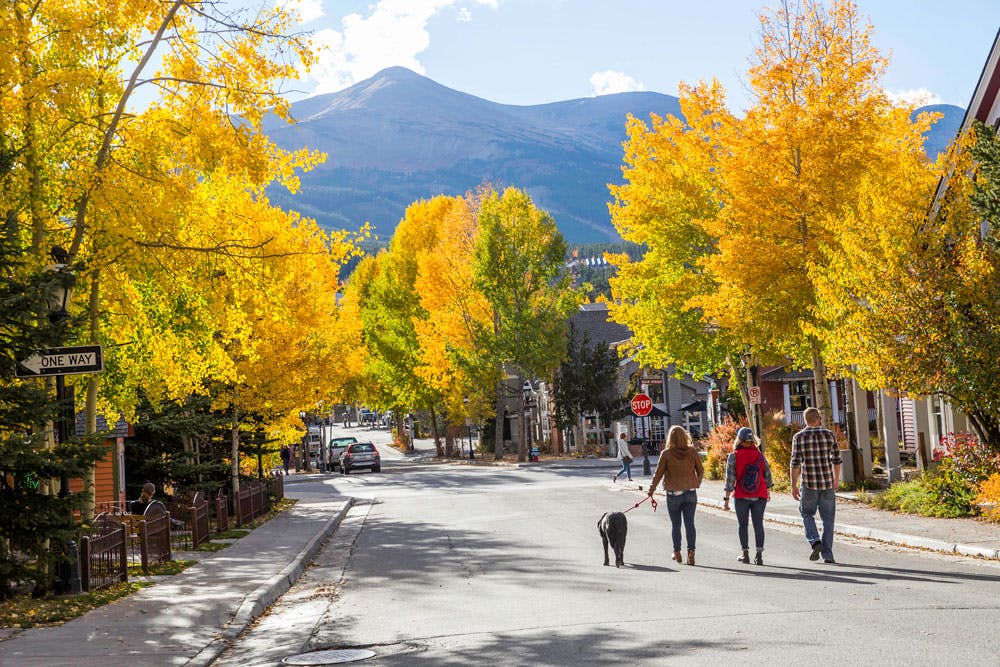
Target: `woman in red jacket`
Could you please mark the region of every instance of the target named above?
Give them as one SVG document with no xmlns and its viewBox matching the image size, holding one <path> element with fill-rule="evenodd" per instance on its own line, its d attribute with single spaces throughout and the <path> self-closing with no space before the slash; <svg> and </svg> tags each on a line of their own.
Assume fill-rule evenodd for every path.
<svg viewBox="0 0 1000 667">
<path fill-rule="evenodd" d="M 733 452 L 727 457 L 724 508 L 728 510 L 731 493 L 735 498 L 735 510 L 738 521 L 738 534 L 742 550 L 738 560 L 746 564 L 750 563 L 748 544 L 748 519 L 752 519 L 755 537 L 756 555 L 754 561 L 757 565 L 763 565 L 764 535 L 763 515 L 769 498 L 769 489 L 772 485 L 772 478 L 768 462 L 758 447 L 757 440 L 750 428 L 744 426 L 738 430 Z"/>
</svg>

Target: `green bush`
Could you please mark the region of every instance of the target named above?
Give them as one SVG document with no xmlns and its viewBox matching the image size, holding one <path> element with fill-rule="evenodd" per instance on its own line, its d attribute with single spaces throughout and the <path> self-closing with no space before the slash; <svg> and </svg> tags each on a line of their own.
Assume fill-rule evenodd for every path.
<svg viewBox="0 0 1000 667">
<path fill-rule="evenodd" d="M 975 514 L 976 489 L 970 484 L 954 469 L 943 466 L 936 470 L 924 473 L 920 478 L 907 482 L 895 483 L 880 495 L 859 494 L 858 498 L 882 509 L 906 512 L 925 516 L 949 518 L 968 516 Z"/>
</svg>

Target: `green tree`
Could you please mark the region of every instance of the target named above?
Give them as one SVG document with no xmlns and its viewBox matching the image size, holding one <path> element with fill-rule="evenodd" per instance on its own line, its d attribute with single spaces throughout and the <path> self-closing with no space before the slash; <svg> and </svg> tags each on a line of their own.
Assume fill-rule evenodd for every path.
<svg viewBox="0 0 1000 667">
<path fill-rule="evenodd" d="M 579 295 L 569 287 L 569 275 L 562 271 L 566 255 L 566 245 L 550 214 L 535 207 L 529 196 L 521 190 L 510 188 L 501 193 L 491 189 L 481 196 L 478 213 L 478 231 L 474 253 L 474 284 L 485 298 L 492 313 L 492 322 L 476 331 L 477 344 L 490 356 L 504 379 L 508 369 L 517 377 L 519 414 L 524 415 L 524 405 L 520 387 L 527 378 L 549 378 L 565 354 L 565 333 L 568 314 L 578 303 Z M 507 384 L 502 378 L 496 385 L 495 403 L 497 413 L 495 457 L 502 457 L 502 417 Z M 525 438 L 521 437 L 518 459 L 524 461 L 527 454 Z"/>
<path fill-rule="evenodd" d="M 64 323 L 50 324 L 45 314 L 54 285 L 52 277 L 31 264 L 31 256 L 16 232 L 14 220 L 19 211 L 0 208 L 0 304 L 0 600 L 10 596 L 16 585 L 31 584 L 36 595 L 52 591 L 57 565 L 63 561 L 60 546 L 77 537 L 72 512 L 83 510 L 89 500 L 87 494 L 59 495 L 61 478 L 80 478 L 106 451 L 105 447 L 70 436 L 69 441 L 56 443 L 51 439 L 52 423 L 65 408 L 54 401 L 51 388 L 39 380 L 20 380 L 15 377 L 17 365 L 34 352 L 51 346 L 55 332 Z M 0 189 L 4 184 L 3 164 L 9 164 L 0 150 Z"/>
<path fill-rule="evenodd" d="M 1000 292 L 1000 248 L 996 234 L 1000 220 L 1000 142 L 994 129 L 978 124 L 954 148 L 945 172 L 952 174 L 928 217 L 928 204 L 939 181 L 937 171 L 915 163 L 907 176 L 888 183 L 874 178 L 855 214 L 844 219 L 845 253 L 827 253 L 827 260 L 818 280 L 821 310 L 832 333 L 826 342 L 835 363 L 850 370 L 867 388 L 892 387 L 917 395 L 944 394 L 954 406 L 966 414 L 979 437 L 996 451 L 1000 451 Z"/>
<path fill-rule="evenodd" d="M 618 372 L 618 357 L 615 351 L 602 342 L 591 343 L 586 332 L 580 334 L 570 321 L 567 340 L 567 357 L 560 365 L 554 380 L 555 422 L 558 428 L 565 429 L 575 426 L 583 414 L 596 413 L 604 424 L 624 415 L 627 399 L 619 392 L 617 384 Z"/>
</svg>

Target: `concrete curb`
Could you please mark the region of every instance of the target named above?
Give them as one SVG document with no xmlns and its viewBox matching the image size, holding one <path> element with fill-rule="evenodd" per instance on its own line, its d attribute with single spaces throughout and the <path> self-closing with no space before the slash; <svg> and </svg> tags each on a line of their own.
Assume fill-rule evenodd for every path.
<svg viewBox="0 0 1000 667">
<path fill-rule="evenodd" d="M 208 645 L 186 663 L 186 667 L 209 667 L 229 645 L 236 638 L 269 606 L 289 589 L 294 582 L 302 575 L 308 563 L 319 550 L 322 544 L 338 527 L 356 500 L 350 496 L 339 512 L 328 520 L 325 526 L 312 538 L 292 561 L 276 575 L 245 597 L 232 618 Z"/>
<path fill-rule="evenodd" d="M 1000 551 L 996 550 L 906 534 L 846 524 L 837 524 L 835 534 L 902 546 L 946 553 L 990 559 L 1000 559 Z M 792 526 L 801 526 L 801 521 L 788 515 L 765 512 L 764 516 L 765 520 Z M 723 502 L 708 498 L 699 498 L 699 504 L 721 510 L 725 507 Z"/>
</svg>

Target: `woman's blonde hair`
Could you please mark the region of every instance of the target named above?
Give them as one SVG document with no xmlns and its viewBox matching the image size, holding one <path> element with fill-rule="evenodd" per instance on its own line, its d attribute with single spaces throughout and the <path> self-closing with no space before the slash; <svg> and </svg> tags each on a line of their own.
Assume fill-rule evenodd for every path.
<svg viewBox="0 0 1000 667">
<path fill-rule="evenodd" d="M 691 442 L 691 437 L 687 430 L 680 426 L 676 425 L 670 428 L 667 438 L 667 449 L 682 448 L 690 446 Z"/>
<path fill-rule="evenodd" d="M 142 487 L 140 496 L 141 500 L 146 501 L 151 500 L 155 494 L 155 486 L 151 483 L 148 482 Z"/>
</svg>

